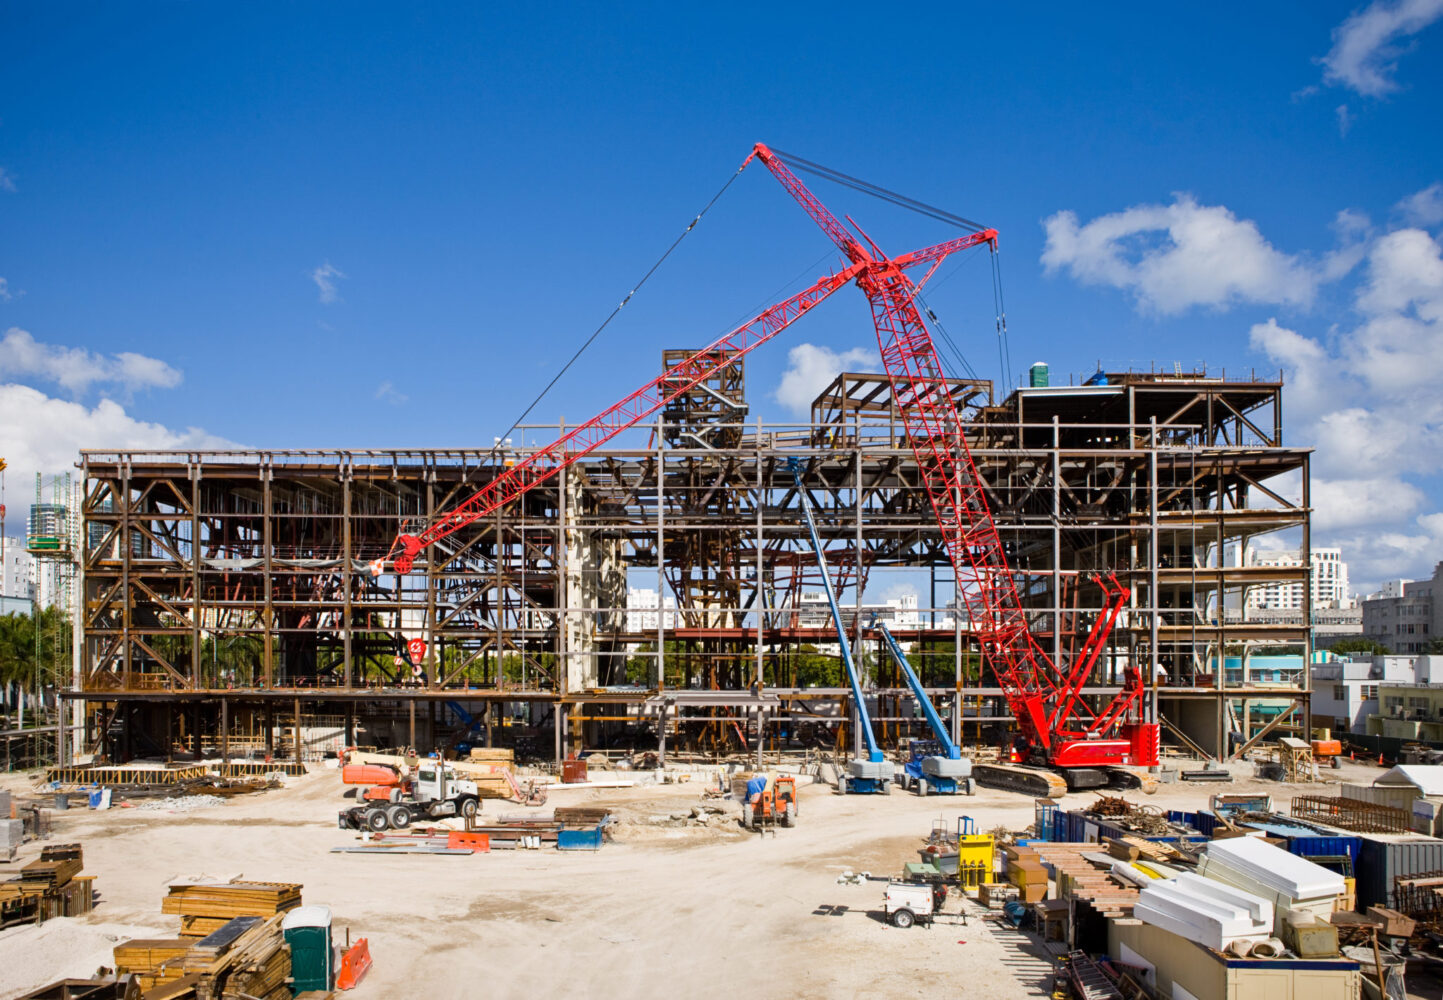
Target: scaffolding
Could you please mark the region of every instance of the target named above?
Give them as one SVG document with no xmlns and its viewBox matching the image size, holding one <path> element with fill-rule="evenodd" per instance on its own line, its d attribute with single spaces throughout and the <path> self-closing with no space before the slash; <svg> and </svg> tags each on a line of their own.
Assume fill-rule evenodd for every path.
<svg viewBox="0 0 1443 1000">
<path fill-rule="evenodd" d="M 529 425 L 495 450 L 83 452 L 76 667 L 71 697 L 90 706 L 80 743 L 128 754 L 189 739 L 197 751 L 255 714 L 338 714 L 368 727 L 402 719 L 390 738 L 414 746 L 458 738 L 527 740 L 540 757 L 636 741 L 701 755 L 843 745 L 850 693 L 826 668 L 830 629 L 802 615 L 800 596 L 818 580 L 787 459 L 797 457 L 853 630 L 861 629 L 868 590 L 908 589 L 918 595 L 916 614 L 891 624 L 961 742 L 1001 742 L 1011 721 L 999 688 L 978 659 L 936 524 L 884 376 L 844 373 L 817 397 L 808 422 L 772 425 L 748 417 L 743 366 L 736 364 L 548 483 L 427 550 L 408 577 L 366 573 L 397 534 L 456 502 L 565 429 Z M 1035 633 L 1056 662 L 1064 662 L 1086 635 L 1103 596 L 1087 583 L 1092 571 L 1113 570 L 1133 594 L 1086 690 L 1110 698 L 1129 663 L 1151 676 L 1148 711 L 1165 723 L 1165 738 L 1217 759 L 1253 737 L 1260 705 L 1308 732 L 1308 670 L 1280 679 L 1250 670 L 1252 655 L 1286 648 L 1310 656 L 1307 627 L 1246 619 L 1247 588 L 1290 579 L 1296 568 L 1229 565 L 1256 535 L 1296 529 L 1308 560 L 1308 451 L 1283 445 L 1279 380 L 1221 378 L 1202 373 L 1110 373 L 1100 384 L 1016 390 L 998 404 L 987 381 L 949 379 Z M 860 645 L 883 738 L 896 745 L 919 726 L 902 680 L 865 637 Z M 630 584 L 656 587 L 654 617 L 626 607 Z M 426 642 L 424 662 L 413 668 L 406 649 L 412 638 Z M 756 704 L 755 686 L 780 699 L 774 709 Z"/>
</svg>

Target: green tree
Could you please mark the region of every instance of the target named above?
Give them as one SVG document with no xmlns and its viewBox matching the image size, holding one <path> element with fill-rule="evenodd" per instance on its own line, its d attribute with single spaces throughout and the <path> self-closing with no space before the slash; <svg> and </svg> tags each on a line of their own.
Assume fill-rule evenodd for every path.
<svg viewBox="0 0 1443 1000">
<path fill-rule="evenodd" d="M 1338 642 L 1329 647 L 1330 652 L 1340 655 L 1357 652 L 1373 655 L 1385 655 L 1391 652 L 1387 646 L 1374 640 L 1362 638 L 1355 639 L 1345 639 Z"/>
</svg>

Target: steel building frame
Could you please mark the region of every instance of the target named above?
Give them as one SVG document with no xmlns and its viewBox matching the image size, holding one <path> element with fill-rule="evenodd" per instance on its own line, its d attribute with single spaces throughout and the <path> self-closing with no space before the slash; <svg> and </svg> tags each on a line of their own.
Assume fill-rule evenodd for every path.
<svg viewBox="0 0 1443 1000">
<path fill-rule="evenodd" d="M 895 570 L 928 595 L 916 627 L 893 627 L 896 638 L 936 652 L 927 673 L 962 742 L 999 739 L 1008 712 L 993 678 L 968 675 L 966 622 L 941 623 L 955 599 L 947 557 L 884 376 L 844 373 L 817 397 L 809 422 L 775 426 L 748 419 L 742 366 L 737 364 L 666 411 L 496 513 L 435 545 L 408 576 L 371 578 L 365 568 L 403 530 L 459 500 L 565 428 L 523 427 L 513 450 L 306 450 L 82 453 L 83 498 L 73 688 L 78 745 L 95 748 L 108 733 L 113 754 L 225 745 L 238 724 L 273 733 L 275 718 L 344 714 L 349 738 L 357 719 L 404 718 L 397 740 L 425 741 L 470 714 L 483 718 L 488 741 L 499 712 L 525 705 L 543 757 L 594 745 L 628 724 L 650 726 L 660 746 L 714 752 L 794 743 L 809 721 L 839 736 L 849 694 L 842 688 L 800 688 L 795 665 L 804 645 L 825 646 L 828 630 L 802 622 L 797 601 L 817 575 L 785 459 L 800 456 L 831 566 L 858 613 L 866 583 Z M 1083 637 L 1101 602 L 1087 575 L 1112 569 L 1133 594 L 1088 691 L 1111 697 L 1124 662 L 1143 664 L 1154 676 L 1148 707 L 1172 739 L 1208 756 L 1227 757 L 1256 732 L 1252 708 L 1284 708 L 1272 724 L 1310 727 L 1308 671 L 1280 681 L 1251 674 L 1249 654 L 1290 645 L 1312 653 L 1307 627 L 1250 622 L 1240 615 L 1247 587 L 1293 579 L 1308 566 L 1308 451 L 1283 444 L 1280 380 L 1223 380 L 1202 373 L 1111 373 L 1105 384 L 1020 390 L 994 405 L 990 383 L 955 379 L 952 387 L 1037 639 L 1059 663 Z M 1291 529 L 1302 533 L 1303 568 L 1227 566 L 1233 551 L 1257 535 Z M 912 733 L 903 686 L 879 657 L 875 683 L 889 741 Z M 627 610 L 627 586 L 642 583 L 677 597 L 677 612 Z M 429 646 L 418 678 L 404 653 L 411 637 Z M 1236 677 L 1225 667 L 1229 653 L 1243 657 Z"/>
</svg>

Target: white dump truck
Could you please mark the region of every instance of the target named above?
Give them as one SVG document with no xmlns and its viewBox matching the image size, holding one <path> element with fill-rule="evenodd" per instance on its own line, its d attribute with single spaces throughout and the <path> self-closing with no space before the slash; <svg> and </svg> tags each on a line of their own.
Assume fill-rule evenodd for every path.
<svg viewBox="0 0 1443 1000">
<path fill-rule="evenodd" d="M 362 829 L 379 832 L 389 829 L 405 829 L 418 820 L 459 816 L 473 818 L 480 809 L 480 792 L 475 782 L 461 778 L 453 767 L 434 759 L 419 761 L 413 772 L 403 775 L 398 768 L 393 770 L 394 778 L 377 782 L 380 770 L 368 771 L 366 783 L 374 785 L 363 793 L 363 803 L 342 811 L 338 817 L 341 829 Z M 343 774 L 343 780 L 349 783 L 363 783 L 352 781 Z M 378 765 L 364 765 L 370 770 Z"/>
</svg>

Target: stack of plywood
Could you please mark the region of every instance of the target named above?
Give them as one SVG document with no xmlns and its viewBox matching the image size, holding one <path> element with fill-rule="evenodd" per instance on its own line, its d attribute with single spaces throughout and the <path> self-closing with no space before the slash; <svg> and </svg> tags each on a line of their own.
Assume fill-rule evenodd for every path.
<svg viewBox="0 0 1443 1000">
<path fill-rule="evenodd" d="M 1089 860 L 1085 855 L 1098 856 L 1098 845 L 1087 843 L 1036 843 L 1031 846 L 1044 864 L 1051 866 L 1056 872 L 1057 891 L 1060 898 L 1073 897 L 1085 900 L 1106 917 L 1125 917 L 1130 915 L 1138 896 L 1138 888 L 1112 875 L 1109 858 L 1107 865 Z"/>
<path fill-rule="evenodd" d="M 235 917 L 244 916 L 271 917 L 300 905 L 302 885 L 298 884 L 233 880 L 226 882 L 184 882 L 171 885 L 169 893 L 162 903 L 162 912 L 181 915 L 181 935 L 202 938 L 217 930 Z"/>
</svg>

